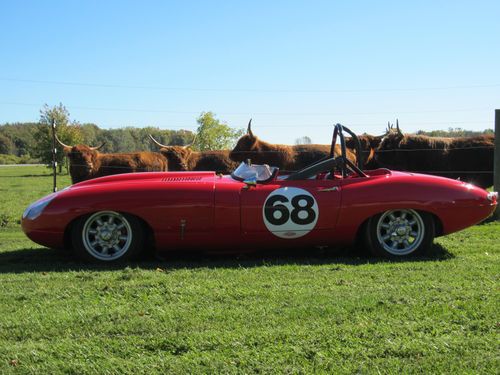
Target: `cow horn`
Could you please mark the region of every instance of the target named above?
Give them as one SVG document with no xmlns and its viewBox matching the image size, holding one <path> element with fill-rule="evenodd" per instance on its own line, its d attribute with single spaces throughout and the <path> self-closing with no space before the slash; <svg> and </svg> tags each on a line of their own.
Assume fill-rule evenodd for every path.
<svg viewBox="0 0 500 375">
<path fill-rule="evenodd" d="M 397 118 L 396 123 L 397 132 L 402 135 L 402 133 L 399 127 L 399 123 Z"/>
<path fill-rule="evenodd" d="M 103 142 L 102 144 L 96 147 L 90 147 L 90 149 L 94 151 L 97 150 L 98 150 L 103 147 L 106 143 L 107 142 Z"/>
<path fill-rule="evenodd" d="M 169 147 L 170 146 L 164 145 L 160 143 L 150 134 L 148 134 L 150 139 L 157 145 L 161 148 L 165 147 Z"/>
<path fill-rule="evenodd" d="M 65 144 L 58 138 L 57 133 L 55 136 L 56 141 L 64 148 L 70 148 L 73 146 L 69 146 Z"/>
<path fill-rule="evenodd" d="M 253 134 L 251 129 L 251 125 L 252 119 L 250 119 L 248 125 L 247 130 L 247 134 L 253 137 Z"/>
<path fill-rule="evenodd" d="M 185 149 L 186 149 L 193 146 L 196 140 L 197 136 L 197 135 L 196 133 L 191 143 L 182 147 Z"/>
</svg>

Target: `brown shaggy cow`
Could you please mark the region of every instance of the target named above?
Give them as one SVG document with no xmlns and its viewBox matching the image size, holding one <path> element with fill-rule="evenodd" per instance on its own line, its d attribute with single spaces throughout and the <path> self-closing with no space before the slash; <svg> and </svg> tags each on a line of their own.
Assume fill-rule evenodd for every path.
<svg viewBox="0 0 500 375">
<path fill-rule="evenodd" d="M 196 152 L 191 149 L 191 145 L 183 146 L 168 146 L 160 143 L 150 135 L 149 136 L 154 143 L 160 147 L 160 153 L 168 160 L 169 170 L 172 171 L 215 171 L 216 173 L 227 174 L 231 173 L 238 165 L 229 158 L 229 150 L 211 151 Z"/>
<path fill-rule="evenodd" d="M 105 154 L 97 152 L 104 144 L 98 147 L 91 147 L 84 145 L 69 146 L 64 144 L 56 137 L 57 141 L 63 148 L 64 154 L 68 157 L 70 166 L 70 173 L 73 184 L 94 178 L 110 175 L 124 173 L 152 171 L 167 171 L 167 161 L 161 154 L 152 152 L 121 153 Z"/>
<path fill-rule="evenodd" d="M 379 136 L 375 136 L 365 133 L 361 135 L 357 135 L 360 142 L 360 146 L 363 157 L 363 163 L 364 169 L 369 169 L 367 170 L 375 169 L 380 167 L 377 162 L 375 158 L 375 153 L 384 136 L 386 136 L 393 128 L 393 124 L 388 123 L 387 129 L 384 134 Z M 351 149 L 355 151 L 356 147 L 354 139 L 350 138 L 346 138 L 346 146 Z M 398 119 L 397 122 L 398 125 Z"/>
<path fill-rule="evenodd" d="M 261 140 L 252 133 L 250 120 L 247 130 L 247 134 L 240 138 L 230 154 L 230 158 L 235 161 L 240 162 L 250 159 L 253 163 L 260 164 L 266 164 L 277 167 L 283 170 L 290 171 L 299 170 L 311 164 L 329 156 L 330 150 L 330 145 L 310 144 L 289 146 L 289 145 L 272 144 Z M 348 149 L 347 154 L 348 159 L 356 165 L 356 155 Z M 337 156 L 341 154 L 340 146 L 336 144 L 334 152 Z"/>
<path fill-rule="evenodd" d="M 384 135 L 380 136 L 376 136 L 370 135 L 365 133 L 365 134 L 357 136 L 360 142 L 360 146 L 363 159 L 363 165 L 365 169 L 375 169 L 379 167 L 374 157 L 375 155 L 375 151 L 379 145 Z M 356 146 L 353 138 L 346 138 L 346 147 L 354 151 L 356 150 Z"/>
<path fill-rule="evenodd" d="M 491 186 L 493 181 L 494 135 L 485 135 L 473 137 L 458 137 L 454 138 L 432 137 L 421 135 L 403 134 L 397 125 L 397 129 L 390 132 L 383 138 L 376 152 L 375 159 L 380 166 L 397 170 L 420 172 L 452 178 L 458 178 L 484 188 Z"/>
</svg>

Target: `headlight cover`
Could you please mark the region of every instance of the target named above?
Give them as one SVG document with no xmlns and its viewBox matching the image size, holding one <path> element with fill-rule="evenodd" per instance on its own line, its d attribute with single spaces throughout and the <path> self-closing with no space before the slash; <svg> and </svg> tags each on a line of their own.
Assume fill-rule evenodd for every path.
<svg viewBox="0 0 500 375">
<path fill-rule="evenodd" d="M 499 194 L 498 192 L 489 192 L 487 196 L 487 199 L 491 202 L 493 203 L 497 203 Z"/>
<path fill-rule="evenodd" d="M 37 218 L 42 212 L 47 205 L 51 202 L 54 197 L 41 201 L 39 201 L 29 206 L 24 212 L 22 218 L 25 219 L 33 220 Z"/>
</svg>

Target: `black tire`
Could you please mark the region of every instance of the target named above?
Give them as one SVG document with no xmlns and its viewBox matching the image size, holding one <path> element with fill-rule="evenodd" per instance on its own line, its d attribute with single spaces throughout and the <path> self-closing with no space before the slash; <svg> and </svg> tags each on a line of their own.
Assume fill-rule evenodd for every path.
<svg viewBox="0 0 500 375">
<path fill-rule="evenodd" d="M 428 213 L 407 209 L 388 210 L 371 218 L 365 227 L 364 236 L 364 241 L 365 245 L 373 255 L 391 258 L 401 258 L 425 254 L 431 247 L 435 234 L 435 229 L 433 217 Z"/>
<path fill-rule="evenodd" d="M 71 235 L 73 252 L 80 259 L 87 262 L 112 263 L 135 259 L 139 255 L 144 244 L 144 230 L 141 222 L 133 216 L 112 211 L 100 211 L 93 214 L 82 217 L 72 226 Z"/>
</svg>

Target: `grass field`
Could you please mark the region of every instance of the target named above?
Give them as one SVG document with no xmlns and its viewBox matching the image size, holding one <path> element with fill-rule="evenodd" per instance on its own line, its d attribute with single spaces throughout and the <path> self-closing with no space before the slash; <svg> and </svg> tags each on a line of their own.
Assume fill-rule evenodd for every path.
<svg viewBox="0 0 500 375">
<path fill-rule="evenodd" d="M 331 252 L 306 249 L 290 254 L 258 254 L 245 257 L 195 256 L 143 261 L 118 268 L 83 265 L 64 252 L 42 248 L 28 240 L 21 231 L 18 220 L 27 204 L 51 191 L 51 178 L 44 167 L 4 167 L 0 172 L 0 374 L 39 374 L 244 373 L 498 373 L 500 367 L 498 331 L 500 327 L 498 286 L 500 243 L 500 224 L 485 224 L 436 240 L 432 254 L 424 259 L 394 262 L 352 255 L 353 248 Z M 59 187 L 69 185 L 69 178 L 63 175 Z"/>
</svg>

